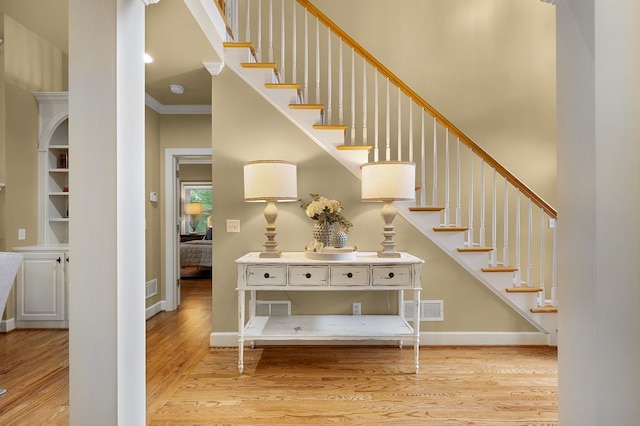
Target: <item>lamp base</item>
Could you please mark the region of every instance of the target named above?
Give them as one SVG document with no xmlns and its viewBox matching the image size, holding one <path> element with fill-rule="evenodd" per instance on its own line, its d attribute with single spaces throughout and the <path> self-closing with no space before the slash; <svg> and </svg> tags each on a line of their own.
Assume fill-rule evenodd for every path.
<svg viewBox="0 0 640 426">
<path fill-rule="evenodd" d="M 278 258 L 282 257 L 282 253 L 278 251 L 274 251 L 276 252 L 261 252 L 259 255 L 260 258 Z"/>
<path fill-rule="evenodd" d="M 399 258 L 401 257 L 401 253 L 399 252 L 394 252 L 378 252 L 377 255 L 378 257 L 385 258 Z"/>
</svg>

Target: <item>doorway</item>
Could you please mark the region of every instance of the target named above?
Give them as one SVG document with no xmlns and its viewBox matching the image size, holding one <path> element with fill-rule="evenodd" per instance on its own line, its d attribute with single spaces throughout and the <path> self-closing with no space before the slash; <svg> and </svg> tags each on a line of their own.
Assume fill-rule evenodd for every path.
<svg viewBox="0 0 640 426">
<path fill-rule="evenodd" d="M 180 244 L 183 218 L 180 170 L 181 164 L 211 164 L 212 148 L 167 148 L 165 152 L 164 185 L 166 195 L 164 202 L 165 218 L 164 222 L 165 236 L 164 258 L 165 262 L 165 310 L 170 311 L 174 310 L 180 305 Z"/>
</svg>

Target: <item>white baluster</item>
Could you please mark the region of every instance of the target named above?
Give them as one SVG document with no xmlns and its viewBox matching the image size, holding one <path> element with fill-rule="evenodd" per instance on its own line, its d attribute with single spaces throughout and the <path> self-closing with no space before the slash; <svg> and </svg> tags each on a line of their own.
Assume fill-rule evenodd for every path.
<svg viewBox="0 0 640 426">
<path fill-rule="evenodd" d="M 296 3 L 292 2 L 293 7 L 292 16 L 292 83 L 297 83 L 298 79 L 297 78 L 297 12 Z M 303 93 L 300 102 L 302 103 L 306 103 L 306 98 Z"/>
<path fill-rule="evenodd" d="M 374 71 L 374 162 L 377 162 L 379 159 L 379 93 L 378 72 L 376 68 Z"/>
<path fill-rule="evenodd" d="M 485 162 L 483 158 L 481 161 L 481 172 L 480 170 L 481 179 L 480 186 L 481 192 L 480 203 L 481 201 L 480 210 L 481 215 L 480 220 L 480 234 L 479 236 L 480 240 L 479 242 L 481 247 L 486 247 L 486 232 L 485 227 L 486 205 L 486 199 L 485 176 L 484 168 Z"/>
<path fill-rule="evenodd" d="M 558 223 L 556 219 L 554 226 L 552 230 L 552 236 L 553 240 L 552 245 L 552 274 L 551 297 L 551 303 L 554 307 L 558 305 L 557 294 L 557 229 Z"/>
<path fill-rule="evenodd" d="M 316 80 L 315 79 L 316 87 L 316 92 L 315 97 L 316 95 L 315 103 L 321 103 L 320 90 L 320 34 L 319 29 L 320 23 L 318 18 L 316 18 L 316 65 L 315 70 L 316 76 L 315 74 Z"/>
<path fill-rule="evenodd" d="M 367 114 L 367 109 L 368 105 L 367 98 L 367 63 L 365 58 L 363 56 L 363 117 L 362 141 L 362 145 L 368 145 Z"/>
<path fill-rule="evenodd" d="M 285 38 L 285 0 L 282 0 L 281 9 L 281 60 L 280 73 L 283 83 L 286 82 L 286 73 L 285 71 L 286 67 L 286 63 L 285 59 L 286 55 Z"/>
<path fill-rule="evenodd" d="M 273 62 L 273 8 L 272 1 L 274 0 L 269 0 L 268 27 L 268 54 L 269 62 Z"/>
<path fill-rule="evenodd" d="M 398 87 L 397 110 L 397 161 L 402 161 L 402 150 L 401 152 L 402 145 L 401 140 L 402 142 L 402 130 L 401 125 L 402 121 L 401 116 L 401 91 Z"/>
<path fill-rule="evenodd" d="M 426 150 L 425 125 L 425 110 L 421 109 L 421 161 L 420 184 L 420 206 L 426 206 Z"/>
<path fill-rule="evenodd" d="M 456 226 L 462 226 L 461 211 L 461 163 L 460 140 L 461 139 L 457 138 L 456 149 L 456 157 L 457 161 L 456 168 L 456 181 L 457 185 L 456 192 Z"/>
<path fill-rule="evenodd" d="M 332 56 L 331 54 L 332 50 L 331 35 L 331 31 L 327 29 L 327 87 L 327 110 L 326 123 L 330 125 L 333 121 L 332 112 Z"/>
<path fill-rule="evenodd" d="M 533 200 L 529 199 L 528 208 L 528 239 L 527 254 L 528 260 L 527 258 L 528 263 L 527 268 L 527 282 L 529 286 L 533 286 L 532 279 L 533 264 L 532 259 L 532 251 L 533 229 L 533 218 L 532 201 Z"/>
<path fill-rule="evenodd" d="M 246 10 L 245 34 L 245 41 L 249 42 L 251 41 L 250 22 L 250 1 L 246 0 L 245 8 Z"/>
<path fill-rule="evenodd" d="M 497 208 L 497 188 L 496 171 L 497 170 L 493 169 L 493 181 L 492 204 L 492 246 L 493 250 L 491 256 L 491 265 L 495 267 L 497 264 Z"/>
<path fill-rule="evenodd" d="M 504 197 L 503 204 L 504 208 L 503 217 L 503 233 L 504 231 L 503 240 L 503 264 L 508 267 L 509 263 L 509 236 L 508 232 L 509 212 L 508 189 L 509 183 L 505 176 L 504 183 Z"/>
<path fill-rule="evenodd" d="M 520 288 L 522 280 L 521 273 L 521 246 L 521 198 L 520 190 L 518 187 L 517 191 L 516 206 L 516 242 L 515 240 L 516 248 L 516 267 L 518 268 L 515 274 L 515 285 Z"/>
<path fill-rule="evenodd" d="M 437 120 L 434 116 L 433 125 L 433 161 L 432 170 L 433 174 L 432 191 L 432 206 L 437 206 L 438 192 L 437 160 Z"/>
<path fill-rule="evenodd" d="M 473 247 L 474 243 L 474 181 L 473 166 L 474 154 L 472 149 L 470 146 L 469 151 L 469 220 L 468 241 L 468 247 Z"/>
<path fill-rule="evenodd" d="M 309 13 L 307 11 L 304 16 L 304 55 L 303 59 L 304 63 L 303 90 L 304 96 L 308 103 L 310 100 L 308 92 L 309 80 L 309 40 L 308 17 Z"/>
<path fill-rule="evenodd" d="M 390 102 L 390 82 L 388 78 L 386 80 L 386 135 L 385 156 L 385 160 L 390 160 Z"/>
<path fill-rule="evenodd" d="M 351 112 L 351 145 L 355 145 L 356 133 L 355 125 L 356 121 L 355 93 L 355 85 L 356 87 L 355 78 L 355 51 L 352 47 L 351 52 Z"/>
<path fill-rule="evenodd" d="M 340 38 L 339 49 L 339 86 L 338 95 L 339 97 L 338 101 L 339 123 L 342 124 L 344 123 L 343 106 L 343 92 L 344 88 L 343 75 L 343 42 Z"/>
<path fill-rule="evenodd" d="M 258 1 L 258 27 L 257 31 L 258 31 L 257 53 L 257 62 L 262 62 L 262 11 L 261 13 L 262 7 L 262 1 Z"/>
<path fill-rule="evenodd" d="M 445 128 L 445 189 L 444 222 L 444 226 L 449 226 L 450 224 L 450 166 L 449 140 L 449 130 Z"/>
<path fill-rule="evenodd" d="M 540 287 L 542 291 L 537 293 L 538 299 L 538 306 L 545 306 L 546 301 L 545 290 L 545 275 L 544 277 L 545 270 L 544 266 L 545 260 L 545 240 L 544 236 L 545 230 L 545 213 L 541 208 L 540 213 Z"/>
<path fill-rule="evenodd" d="M 408 154 L 409 156 L 408 161 L 413 162 L 413 147 L 414 143 L 413 138 L 413 100 L 410 98 L 408 98 L 409 104 L 409 141 Z"/>
</svg>

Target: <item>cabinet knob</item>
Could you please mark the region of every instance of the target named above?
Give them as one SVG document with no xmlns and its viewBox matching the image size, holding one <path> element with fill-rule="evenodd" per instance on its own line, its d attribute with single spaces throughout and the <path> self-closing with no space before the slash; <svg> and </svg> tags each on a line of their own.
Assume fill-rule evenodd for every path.
<svg viewBox="0 0 640 426">
<path fill-rule="evenodd" d="M 56 260 L 57 263 L 61 263 L 61 257 L 58 257 Z"/>
<path fill-rule="evenodd" d="M 306 273 L 305 276 L 307 279 L 311 278 L 311 274 L 310 273 Z"/>
<path fill-rule="evenodd" d="M 394 273 L 393 272 L 389 272 L 388 276 L 390 277 L 388 278 L 393 278 L 394 277 Z"/>
<path fill-rule="evenodd" d="M 66 259 L 66 262 L 69 262 L 69 257 L 66 257 L 65 261 Z"/>
<path fill-rule="evenodd" d="M 268 274 L 270 273 L 264 273 L 264 278 L 267 279 L 268 279 L 270 275 Z"/>
<path fill-rule="evenodd" d="M 352 278 L 353 276 L 353 275 L 350 271 L 347 275 L 348 278 Z"/>
</svg>

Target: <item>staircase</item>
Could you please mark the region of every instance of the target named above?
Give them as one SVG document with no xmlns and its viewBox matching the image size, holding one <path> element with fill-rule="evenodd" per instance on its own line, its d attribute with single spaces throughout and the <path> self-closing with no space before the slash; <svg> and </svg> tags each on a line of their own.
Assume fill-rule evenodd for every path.
<svg viewBox="0 0 640 426">
<path fill-rule="evenodd" d="M 360 177 L 360 165 L 367 162 L 389 160 L 416 162 L 418 188 L 415 202 L 395 202 L 397 212 L 541 332 L 548 334 L 549 345 L 557 345 L 556 252 L 555 247 L 556 211 L 491 157 L 306 0 L 282 2 L 283 9 L 274 11 L 272 2 L 241 2 L 246 9 L 239 11 L 237 2 L 227 2 L 227 21 L 231 23 L 229 33 L 239 34 L 241 16 L 246 16 L 244 41 L 224 42 L 224 61 L 226 65 L 328 153 L 356 176 Z"/>
</svg>

